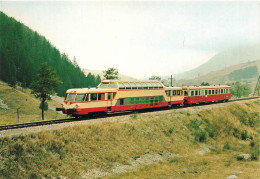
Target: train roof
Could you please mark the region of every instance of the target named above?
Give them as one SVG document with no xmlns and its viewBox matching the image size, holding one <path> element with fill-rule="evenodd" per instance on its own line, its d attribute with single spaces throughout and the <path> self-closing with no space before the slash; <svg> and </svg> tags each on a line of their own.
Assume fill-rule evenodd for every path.
<svg viewBox="0 0 260 179">
<path fill-rule="evenodd" d="M 154 80 L 139 81 L 137 80 L 128 81 L 118 80 L 104 80 L 99 84 L 98 88 L 108 88 L 125 89 L 152 89 L 161 88 L 165 88 L 165 87 L 160 81 Z"/>
<path fill-rule="evenodd" d="M 183 85 L 182 90 L 196 90 L 211 89 L 215 89 L 228 88 L 232 88 L 230 86 L 224 85 L 216 85 L 214 86 L 184 86 Z"/>
<path fill-rule="evenodd" d="M 165 87 L 165 90 L 182 90 L 182 87 Z"/>
<path fill-rule="evenodd" d="M 118 90 L 111 88 L 77 88 L 75 89 L 69 89 L 65 92 L 68 93 L 95 93 L 110 92 L 115 92 Z"/>
</svg>

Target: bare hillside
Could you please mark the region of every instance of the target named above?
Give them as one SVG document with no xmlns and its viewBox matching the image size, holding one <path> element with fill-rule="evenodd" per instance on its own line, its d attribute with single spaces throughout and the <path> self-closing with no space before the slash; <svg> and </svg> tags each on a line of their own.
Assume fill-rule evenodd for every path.
<svg viewBox="0 0 260 179">
<path fill-rule="evenodd" d="M 232 49 L 228 49 L 224 51 L 220 52 L 213 57 L 207 62 L 196 68 L 192 70 L 179 74 L 176 75 L 176 78 L 181 79 L 190 79 L 210 73 L 212 71 L 216 71 L 224 69 L 238 64 L 245 63 L 249 61 L 253 61 L 260 60 L 260 44 L 255 44 L 253 45 L 246 45 Z"/>
<path fill-rule="evenodd" d="M 207 82 L 213 85 L 224 84 L 231 83 L 237 81 L 241 81 L 241 82 L 249 85 L 252 89 L 255 87 L 257 80 L 258 76 L 260 73 L 260 59 L 256 61 L 243 63 L 229 67 L 226 68 L 222 70 L 214 71 L 211 72 L 204 75 L 202 75 L 191 80 L 179 80 L 178 82 L 180 86 L 181 84 L 188 85 L 199 85 L 203 82 Z"/>
</svg>

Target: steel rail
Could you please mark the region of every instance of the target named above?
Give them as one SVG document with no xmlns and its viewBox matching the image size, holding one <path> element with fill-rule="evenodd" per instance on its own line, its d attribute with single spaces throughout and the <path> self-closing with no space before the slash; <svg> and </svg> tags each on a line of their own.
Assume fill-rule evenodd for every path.
<svg viewBox="0 0 260 179">
<path fill-rule="evenodd" d="M 102 118 L 113 116 L 128 115 L 129 115 L 129 112 L 124 112 L 126 111 L 122 112 L 111 113 L 105 116 L 103 115 L 92 116 L 88 116 L 83 118 L 70 118 L 53 120 L 39 121 L 34 122 L 20 123 L 5 125 L 0 125 L 0 131 L 6 130 L 23 128 L 39 126 L 56 124 L 69 122 L 73 122 L 77 121 L 93 119 Z M 226 102 L 231 102 L 247 100 L 260 98 L 260 97 L 249 97 L 247 98 L 242 98 L 232 99 Z M 156 111 L 156 109 L 145 109 L 147 110 L 143 110 L 143 113 L 150 111 Z M 194 107 L 200 105 L 206 105 L 202 103 L 203 104 L 200 104 L 192 106 L 187 106 L 190 107 Z M 210 104 L 217 104 L 219 103 L 210 102 L 212 103 L 207 103 Z M 164 110 L 166 109 L 164 108 L 158 111 Z M 173 108 L 167 108 L 170 110 Z M 130 111 L 131 114 L 134 111 Z M 185 107 L 184 105 L 183 107 Z"/>
</svg>

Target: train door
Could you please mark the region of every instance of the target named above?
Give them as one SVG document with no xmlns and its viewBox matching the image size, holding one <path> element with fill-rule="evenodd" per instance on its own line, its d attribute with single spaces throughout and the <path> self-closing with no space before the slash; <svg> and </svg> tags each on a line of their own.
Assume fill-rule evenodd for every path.
<svg viewBox="0 0 260 179">
<path fill-rule="evenodd" d="M 115 95 L 116 94 L 112 92 L 108 92 L 107 95 L 107 111 L 110 112 L 111 112 L 111 110 L 113 99 Z"/>
</svg>

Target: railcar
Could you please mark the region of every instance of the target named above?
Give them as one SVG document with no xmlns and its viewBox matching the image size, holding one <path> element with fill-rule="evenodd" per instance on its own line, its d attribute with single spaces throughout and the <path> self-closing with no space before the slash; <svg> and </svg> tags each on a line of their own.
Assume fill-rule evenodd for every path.
<svg viewBox="0 0 260 179">
<path fill-rule="evenodd" d="M 90 88 L 70 89 L 66 91 L 67 95 L 61 108 L 57 108 L 56 111 L 61 111 L 65 114 L 69 114 L 76 117 L 86 115 L 92 113 L 127 111 L 151 108 L 168 107 L 188 104 L 203 103 L 217 101 L 223 101 L 231 99 L 230 86 L 218 86 L 196 87 L 165 87 L 161 82 L 149 80 L 150 81 L 130 81 L 108 80 L 103 80 L 97 88 Z"/>
<path fill-rule="evenodd" d="M 93 88 L 71 89 L 67 90 L 67 95 L 63 104 L 62 103 L 62 108 L 57 108 L 57 111 L 63 111 L 64 114 L 70 114 L 73 116 L 79 116 L 86 115 L 90 113 L 99 112 L 108 112 L 123 111 L 143 109 L 164 107 L 170 105 L 183 103 L 183 97 L 182 92 L 180 87 L 165 87 L 161 82 L 149 80 L 150 81 L 130 81 L 108 80 L 104 80 L 97 88 Z M 166 95 L 165 90 L 170 94 L 171 95 Z"/>
<path fill-rule="evenodd" d="M 231 87 L 229 86 L 224 85 L 220 85 L 218 86 L 200 86 L 186 87 L 182 87 L 182 89 L 184 96 L 184 104 L 195 104 L 213 102 L 221 102 L 228 101 L 231 97 L 231 93 L 230 91 Z"/>
</svg>

